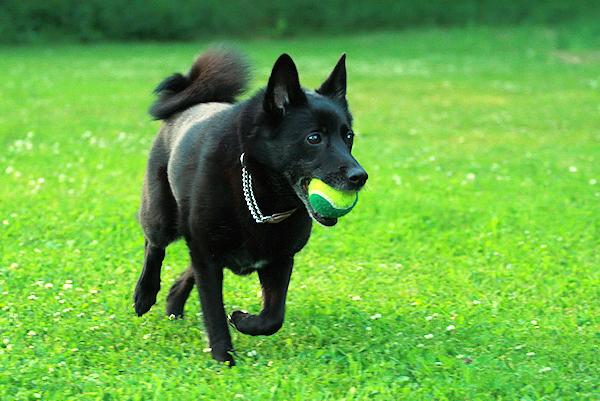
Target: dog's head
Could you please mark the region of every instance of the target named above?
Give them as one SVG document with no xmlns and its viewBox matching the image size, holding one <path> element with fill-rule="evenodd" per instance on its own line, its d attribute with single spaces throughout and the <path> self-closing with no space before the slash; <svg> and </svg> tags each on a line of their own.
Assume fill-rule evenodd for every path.
<svg viewBox="0 0 600 401">
<path fill-rule="evenodd" d="M 330 75 L 316 91 L 306 90 L 300 86 L 297 69 L 289 55 L 285 54 L 276 61 L 262 100 L 262 111 L 253 142 L 253 156 L 260 162 L 284 175 L 298 197 L 302 201 L 312 218 L 322 225 L 331 226 L 337 224 L 337 219 L 321 216 L 309 205 L 307 189 L 310 179 L 317 178 L 335 189 L 347 191 L 358 191 L 364 186 L 368 176 L 366 172 L 351 154 L 354 138 L 352 127 L 352 119 L 346 98 L 346 78 L 345 53 L 340 59 Z"/>
</svg>

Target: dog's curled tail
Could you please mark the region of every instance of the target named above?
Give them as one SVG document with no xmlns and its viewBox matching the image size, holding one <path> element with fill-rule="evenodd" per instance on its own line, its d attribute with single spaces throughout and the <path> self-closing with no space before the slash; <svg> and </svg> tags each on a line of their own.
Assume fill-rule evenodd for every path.
<svg viewBox="0 0 600 401">
<path fill-rule="evenodd" d="M 234 103 L 236 97 L 245 91 L 250 77 L 250 67 L 244 56 L 239 52 L 221 47 L 214 47 L 207 50 L 196 59 L 190 71 L 186 76 L 176 73 L 160 83 L 154 92 L 160 96 L 148 111 L 156 120 L 164 120 L 175 114 L 199 103 L 216 102 Z"/>
</svg>

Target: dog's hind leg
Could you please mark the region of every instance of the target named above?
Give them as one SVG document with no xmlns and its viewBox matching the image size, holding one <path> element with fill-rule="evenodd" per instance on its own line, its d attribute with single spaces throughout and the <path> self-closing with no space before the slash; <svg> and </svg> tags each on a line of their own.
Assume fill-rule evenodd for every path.
<svg viewBox="0 0 600 401">
<path fill-rule="evenodd" d="M 145 235 L 145 254 L 143 268 L 134 292 L 134 310 L 140 316 L 147 312 L 156 302 L 156 296 L 160 289 L 160 271 L 165 255 L 165 249 L 173 241 L 179 237 L 177 222 L 178 211 L 176 202 L 170 188 L 167 175 L 168 155 L 160 141 L 156 141 L 150 155 L 142 193 L 142 200 L 138 214 L 138 218 Z"/>
<path fill-rule="evenodd" d="M 184 306 L 195 283 L 193 267 L 190 265 L 179 277 L 172 286 L 167 297 L 166 315 L 168 316 L 183 317 L 184 311 Z"/>
<path fill-rule="evenodd" d="M 134 292 L 134 311 L 140 316 L 146 313 L 156 302 L 156 296 L 160 289 L 160 271 L 163 260 L 165 256 L 165 249 L 154 246 L 146 239 L 145 248 L 145 256 L 143 268 Z"/>
<path fill-rule="evenodd" d="M 263 303 L 261 312 L 257 315 L 255 315 L 240 311 L 234 311 L 230 316 L 229 321 L 232 326 L 242 333 L 252 335 L 269 335 L 273 334 L 279 330 L 283 324 L 285 313 L 285 304 L 288 288 L 293 266 L 293 256 L 289 256 L 273 262 L 267 266 L 258 270 L 259 279 L 261 283 Z"/>
</svg>

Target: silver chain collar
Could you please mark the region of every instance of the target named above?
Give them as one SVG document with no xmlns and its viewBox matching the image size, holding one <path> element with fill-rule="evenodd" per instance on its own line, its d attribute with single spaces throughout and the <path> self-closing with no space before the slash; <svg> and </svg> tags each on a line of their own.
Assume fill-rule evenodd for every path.
<svg viewBox="0 0 600 401">
<path fill-rule="evenodd" d="M 241 153 L 240 160 L 242 167 L 242 183 L 245 200 L 250 213 L 255 221 L 260 224 L 267 223 L 279 223 L 294 213 L 298 209 L 294 209 L 283 213 L 277 213 L 270 216 L 264 216 L 258 205 L 254 194 L 252 182 L 252 177 L 247 170 L 245 162 L 245 153 Z"/>
</svg>

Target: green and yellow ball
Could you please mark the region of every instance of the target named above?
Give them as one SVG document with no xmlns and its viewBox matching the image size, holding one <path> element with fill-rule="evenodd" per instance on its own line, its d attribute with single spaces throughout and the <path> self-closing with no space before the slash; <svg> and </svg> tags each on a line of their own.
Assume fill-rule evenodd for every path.
<svg viewBox="0 0 600 401">
<path fill-rule="evenodd" d="M 308 186 L 308 195 L 309 203 L 316 212 L 322 216 L 328 218 L 337 218 L 348 214 L 354 207 L 358 200 L 358 191 L 345 191 L 337 190 L 329 186 L 320 180 L 316 179 L 312 179 Z"/>
</svg>

